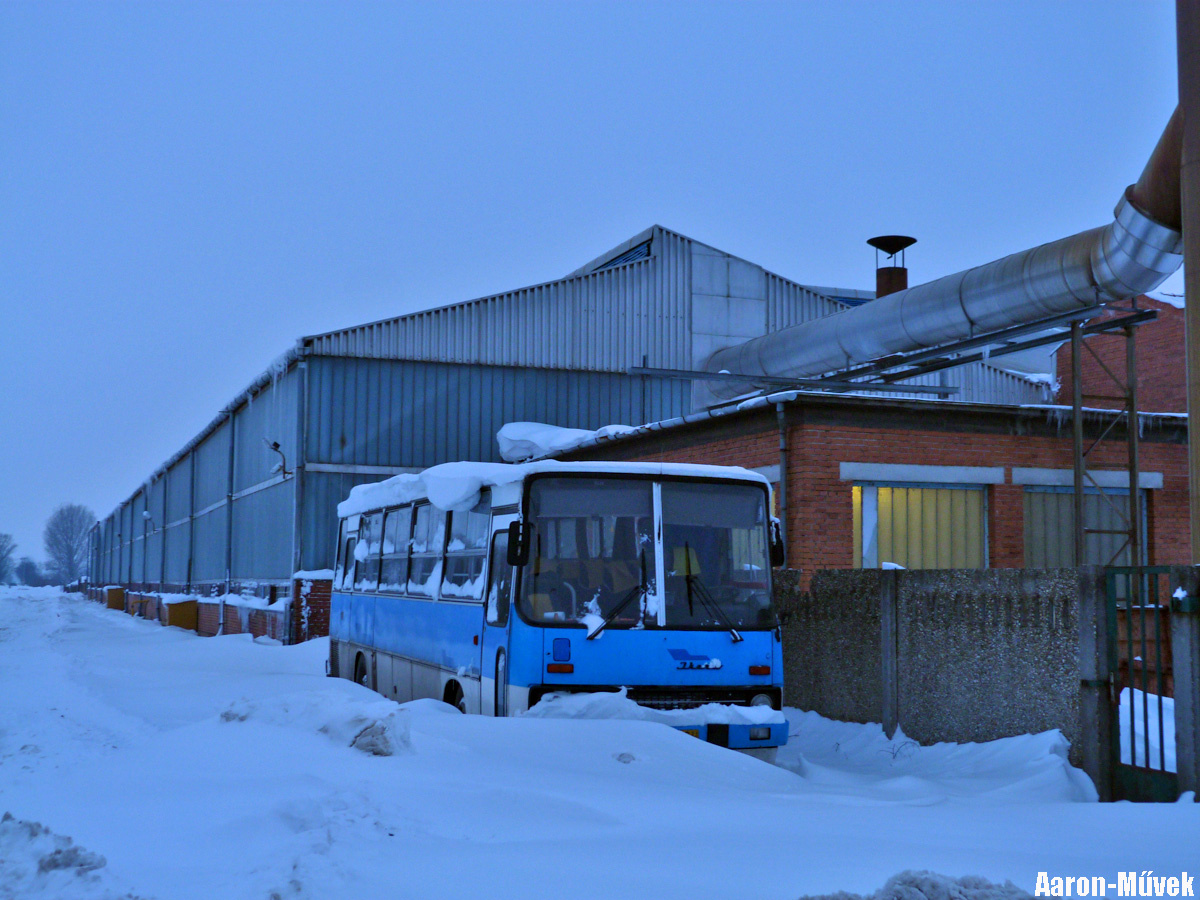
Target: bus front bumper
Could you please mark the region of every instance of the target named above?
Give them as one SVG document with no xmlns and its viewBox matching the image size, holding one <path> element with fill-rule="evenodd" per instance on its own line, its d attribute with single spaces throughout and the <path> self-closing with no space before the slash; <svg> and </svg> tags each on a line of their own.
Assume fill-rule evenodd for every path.
<svg viewBox="0 0 1200 900">
<path fill-rule="evenodd" d="M 758 725 L 736 724 L 705 724 L 672 726 L 678 730 L 712 744 L 733 749 L 764 749 L 786 745 L 788 737 L 788 726 L 786 722 Z"/>
</svg>

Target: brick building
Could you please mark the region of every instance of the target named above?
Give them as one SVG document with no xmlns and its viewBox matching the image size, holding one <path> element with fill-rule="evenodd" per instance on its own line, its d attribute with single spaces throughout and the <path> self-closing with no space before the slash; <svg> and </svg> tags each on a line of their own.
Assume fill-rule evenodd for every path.
<svg viewBox="0 0 1200 900">
<path fill-rule="evenodd" d="M 806 570 L 871 566 L 892 562 L 911 568 L 1072 566 L 1074 562 L 1072 443 L 1069 406 L 1009 405 L 787 392 L 746 404 L 656 424 L 587 445 L 562 456 L 567 459 L 629 459 L 740 465 L 759 470 L 778 486 L 782 469 L 787 477 L 781 496 L 791 567 Z M 1138 331 L 1141 437 L 1142 561 L 1150 564 L 1187 563 L 1189 555 L 1187 434 L 1185 421 L 1182 310 L 1143 297 L 1140 304 L 1158 309 L 1161 317 Z M 1122 528 L 1115 507 L 1128 504 L 1125 426 L 1119 421 L 1089 458 L 1089 470 L 1104 489 L 1088 488 L 1084 517 L 1091 528 Z M 1116 535 L 1088 535 L 1086 564 L 1132 563 Z M 1091 337 L 1098 355 L 1120 376 L 1124 371 L 1125 349 L 1122 337 Z M 1113 393 L 1098 365 L 1085 353 L 1085 390 L 1096 393 Z M 1116 415 L 1096 411 L 1086 416 L 1086 444 L 1093 442 Z M 1070 347 L 1057 351 L 1058 372 L 1068 375 L 1058 394 L 1070 398 Z"/>
<path fill-rule="evenodd" d="M 1158 315 L 1155 320 L 1139 327 L 1137 335 L 1138 403 L 1139 409 L 1161 412 L 1186 412 L 1184 312 L 1180 306 L 1150 297 L 1139 297 L 1138 307 L 1157 310 Z M 1125 340 L 1119 335 L 1098 335 L 1089 339 L 1089 343 L 1096 356 L 1118 377 L 1125 376 Z M 1111 380 L 1092 353 L 1084 353 L 1082 366 L 1085 389 L 1099 394 L 1111 393 Z M 1072 401 L 1070 345 L 1063 345 L 1056 353 L 1056 365 L 1059 376 L 1058 403 L 1069 405 Z M 1086 406 L 1109 407 L 1116 405 L 1097 399 L 1089 399 Z"/>
</svg>

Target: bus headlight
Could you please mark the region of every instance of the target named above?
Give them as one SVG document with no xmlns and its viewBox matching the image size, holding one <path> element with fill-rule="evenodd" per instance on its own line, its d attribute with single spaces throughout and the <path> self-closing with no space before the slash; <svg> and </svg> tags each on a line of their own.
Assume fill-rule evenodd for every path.
<svg viewBox="0 0 1200 900">
<path fill-rule="evenodd" d="M 749 729 L 749 738 L 756 741 L 767 740 L 770 738 L 770 728 L 766 726 L 754 726 Z"/>
<path fill-rule="evenodd" d="M 763 693 L 755 694 L 750 702 L 750 706 L 772 706 L 772 699 L 770 695 Z"/>
</svg>

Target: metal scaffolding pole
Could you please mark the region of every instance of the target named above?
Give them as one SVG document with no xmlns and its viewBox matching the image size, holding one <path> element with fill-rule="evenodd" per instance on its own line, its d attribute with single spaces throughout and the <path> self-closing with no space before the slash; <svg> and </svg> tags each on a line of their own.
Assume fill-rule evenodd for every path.
<svg viewBox="0 0 1200 900">
<path fill-rule="evenodd" d="M 1130 566 L 1143 564 L 1139 486 L 1140 482 L 1140 433 L 1137 400 L 1137 375 L 1136 332 L 1139 322 L 1127 322 L 1113 330 L 1125 340 L 1125 371 L 1121 376 L 1107 365 L 1084 340 L 1086 333 L 1080 322 L 1071 324 L 1072 369 L 1072 426 L 1074 469 L 1074 542 L 1075 566 L 1093 563 L 1113 566 L 1128 547 Z M 1120 508 L 1089 473 L 1087 464 L 1088 456 L 1100 447 L 1122 418 L 1125 422 L 1129 499 L 1124 509 Z M 1085 514 L 1086 489 L 1089 483 L 1099 491 L 1102 499 L 1126 525 L 1121 529 L 1087 528 Z M 1090 398 L 1110 402 L 1120 402 L 1121 408 L 1112 410 L 1112 416 L 1088 447 L 1084 447 L 1084 401 Z M 1085 351 L 1091 354 L 1098 369 L 1106 375 L 1118 394 L 1090 394 L 1084 392 L 1082 362 Z M 1124 536 L 1124 540 L 1111 559 L 1087 560 L 1086 539 L 1089 534 Z"/>
<path fill-rule="evenodd" d="M 1084 495 L 1085 462 L 1083 444 L 1082 353 L 1082 333 L 1081 324 L 1077 321 L 1071 324 L 1073 407 L 1072 423 L 1073 445 L 1074 499 L 1073 507 L 1074 521 L 1074 565 L 1079 566 L 1084 564 L 1085 552 Z"/>
</svg>

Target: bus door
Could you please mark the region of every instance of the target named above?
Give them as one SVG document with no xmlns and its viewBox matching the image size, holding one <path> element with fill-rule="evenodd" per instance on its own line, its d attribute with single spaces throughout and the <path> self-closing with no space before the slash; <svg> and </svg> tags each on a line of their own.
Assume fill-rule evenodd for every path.
<svg viewBox="0 0 1200 900">
<path fill-rule="evenodd" d="M 504 716 L 508 714 L 508 657 L 512 612 L 513 568 L 507 561 L 508 536 L 507 531 L 510 522 L 516 519 L 514 515 L 494 517 L 489 555 L 488 582 L 485 593 L 483 635 L 481 642 L 481 712 L 485 715 Z"/>
</svg>

